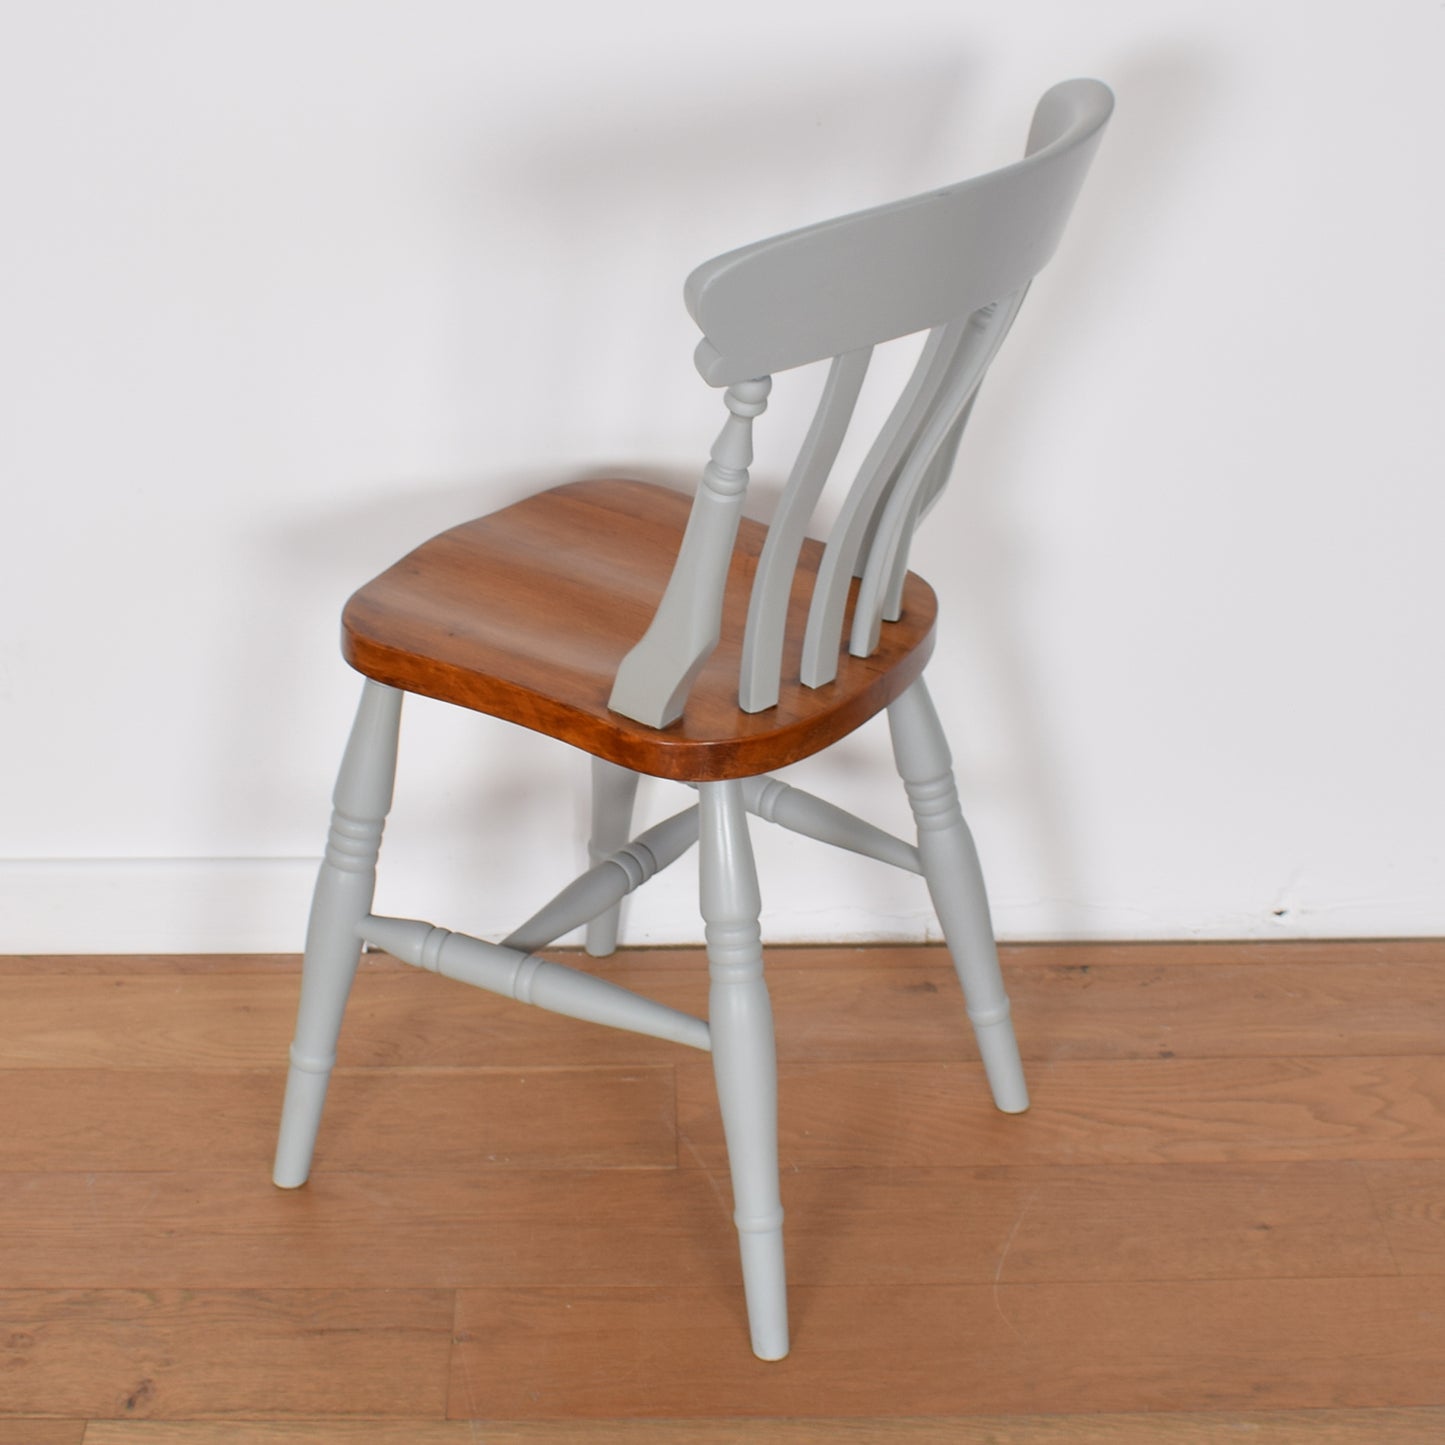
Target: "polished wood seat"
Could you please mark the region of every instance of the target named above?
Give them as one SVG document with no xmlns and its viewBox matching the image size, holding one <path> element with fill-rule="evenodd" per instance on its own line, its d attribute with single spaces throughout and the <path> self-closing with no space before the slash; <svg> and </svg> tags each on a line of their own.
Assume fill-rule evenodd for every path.
<svg viewBox="0 0 1445 1445">
<path fill-rule="evenodd" d="M 668 729 L 655 729 L 609 710 L 608 698 L 619 663 L 645 629 L 671 575 L 692 503 L 691 496 L 658 485 L 622 479 L 569 483 L 457 527 L 426 542 L 354 594 L 343 613 L 343 653 L 354 668 L 381 683 L 473 709 L 549 734 L 637 772 L 686 781 L 756 776 L 820 751 L 884 709 L 919 676 L 931 651 L 937 599 L 925 581 L 909 573 L 900 620 L 883 629 L 879 650 L 863 659 L 841 651 L 837 678 L 819 689 L 797 681 L 804 625 L 823 545 L 806 540 L 793 588 L 784 648 L 784 682 L 777 707 L 756 714 L 739 710 L 737 682 L 748 600 L 767 528 L 743 518 L 725 590 L 721 641 L 692 686 L 685 715 Z"/>
</svg>

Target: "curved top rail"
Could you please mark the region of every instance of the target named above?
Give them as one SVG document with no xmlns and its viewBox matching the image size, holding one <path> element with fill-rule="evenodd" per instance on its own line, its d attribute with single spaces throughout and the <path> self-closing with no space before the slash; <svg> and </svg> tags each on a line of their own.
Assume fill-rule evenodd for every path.
<svg viewBox="0 0 1445 1445">
<path fill-rule="evenodd" d="M 699 266 L 686 281 L 684 299 L 704 335 L 694 358 L 704 379 L 716 387 L 771 374 L 919 331 L 967 314 L 1024 286 L 1052 257 L 1112 107 L 1113 95 L 1099 80 L 1079 79 L 1060 83 L 1045 93 L 1036 107 L 1024 160 L 938 190 L 785 233 L 726 253 Z"/>
</svg>

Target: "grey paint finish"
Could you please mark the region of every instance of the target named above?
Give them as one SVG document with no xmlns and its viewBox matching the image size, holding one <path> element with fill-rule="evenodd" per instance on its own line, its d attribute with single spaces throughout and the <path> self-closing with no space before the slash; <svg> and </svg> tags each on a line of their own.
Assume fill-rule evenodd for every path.
<svg viewBox="0 0 1445 1445">
<path fill-rule="evenodd" d="M 781 371 L 928 328 L 975 310 L 1025 285 L 1051 258 L 1112 108 L 1112 93 L 1097 80 L 1071 80 L 1051 88 L 1037 104 L 1024 161 L 947 188 L 796 230 L 731 251 L 695 269 L 685 285 L 685 303 L 705 336 L 695 358 L 702 377 L 715 386 Z"/>
<path fill-rule="evenodd" d="M 777 236 L 725 254 L 694 270 L 684 287 L 687 306 L 705 334 L 695 359 L 706 381 L 725 387 L 730 417 L 706 467 L 676 567 L 651 626 L 621 665 L 609 703 L 620 714 L 662 729 L 682 716 L 689 686 L 716 642 L 722 590 L 749 473 L 752 417 L 759 415 L 774 373 L 831 357 L 833 364 L 815 418 L 791 475 L 754 580 L 739 680 L 739 704 L 752 713 L 776 704 L 785 615 L 799 547 L 847 430 L 873 347 L 924 329 L 930 333 L 918 365 L 849 489 L 814 586 L 799 678 L 808 687 L 823 687 L 836 676 L 849 586 L 855 576 L 865 580 L 847 649 L 860 657 L 876 649 L 883 620 L 897 620 L 912 531 L 942 489 L 979 385 L 1019 310 L 1029 283 L 1054 252 L 1113 105 L 1111 93 L 1098 81 L 1076 79 L 1051 88 L 1037 105 L 1024 160 L 956 185 Z"/>
</svg>

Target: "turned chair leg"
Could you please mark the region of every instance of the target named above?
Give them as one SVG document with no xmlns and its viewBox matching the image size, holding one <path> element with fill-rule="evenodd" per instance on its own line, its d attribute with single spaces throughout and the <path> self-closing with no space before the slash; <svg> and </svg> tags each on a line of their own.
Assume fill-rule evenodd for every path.
<svg viewBox="0 0 1445 1445">
<path fill-rule="evenodd" d="M 634 803 L 639 779 L 638 773 L 599 757 L 591 759 L 591 835 L 589 845 L 589 862 L 595 866 L 629 842 Z M 604 957 L 613 953 L 617 946 L 621 906 L 620 902 L 594 918 L 586 926 L 585 946 L 588 954 L 595 957 Z"/>
<path fill-rule="evenodd" d="M 301 994 L 273 1175 L 276 1185 L 291 1189 L 306 1182 L 336 1049 L 343 1013 L 359 961 L 361 945 L 355 928 L 371 911 L 381 837 L 393 790 L 402 692 L 370 680 L 366 681 L 333 796 L 334 807 L 325 855 L 314 892 L 306 943 Z"/>
<path fill-rule="evenodd" d="M 1004 1112 L 1019 1113 L 1028 1108 L 1028 1095 L 993 936 L 984 881 L 973 839 L 962 814 L 951 768 L 951 756 L 935 710 L 921 678 L 889 707 L 889 719 L 898 771 L 903 779 L 917 827 L 919 851 L 931 897 L 959 978 L 995 1103 Z"/>
<path fill-rule="evenodd" d="M 699 785 L 701 900 L 711 981 L 709 1015 L 713 1064 L 729 1160 L 752 1347 L 759 1358 L 776 1361 L 788 1354 L 789 1344 L 778 1161 L 776 1064 L 771 1006 L 764 977 L 759 921 L 760 901 L 741 785 L 731 780 Z"/>
</svg>

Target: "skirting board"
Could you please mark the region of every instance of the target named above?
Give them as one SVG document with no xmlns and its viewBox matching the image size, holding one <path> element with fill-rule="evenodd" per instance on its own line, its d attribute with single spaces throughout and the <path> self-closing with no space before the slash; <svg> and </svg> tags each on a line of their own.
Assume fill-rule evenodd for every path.
<svg viewBox="0 0 1445 1445">
<path fill-rule="evenodd" d="M 0 860 L 0 954 L 298 953 L 302 950 L 311 895 L 320 858 L 264 859 L 136 859 Z M 927 912 L 882 916 L 855 908 L 794 907 L 765 913 L 768 936 L 776 942 L 920 942 L 937 940 L 937 926 Z M 702 929 L 696 906 L 695 879 L 659 880 L 644 909 L 631 900 L 624 904 L 623 943 L 633 945 L 702 944 Z M 515 902 L 494 918 L 478 917 L 472 904 L 433 920 L 487 937 L 501 937 L 520 922 Z M 399 904 L 408 891 L 404 885 L 392 902 Z M 580 933 L 561 942 L 580 942 Z"/>
<path fill-rule="evenodd" d="M 301 950 L 311 892 L 319 858 L 258 859 L 0 860 L 0 954 L 147 953 L 295 953 Z M 993 912 L 997 936 L 1009 941 L 1320 938 L 1431 936 L 1445 932 L 1442 898 L 1377 899 L 1292 907 L 1280 917 L 1265 902 L 1232 910 L 1192 911 L 1182 905 L 1148 907 L 1049 899 L 1017 900 L 996 896 Z M 937 941 L 937 927 L 925 906 L 889 913 L 769 890 L 764 878 L 764 938 L 775 943 L 897 943 Z M 689 880 L 681 877 L 649 885 L 660 892 L 624 906 L 623 944 L 698 944 L 702 933 Z M 498 938 L 517 923 L 515 915 L 489 920 L 459 913 L 435 919 L 444 925 Z"/>
<path fill-rule="evenodd" d="M 289 953 L 300 951 L 319 858 L 275 859 L 97 859 L 0 862 L 0 953 Z"/>
</svg>

